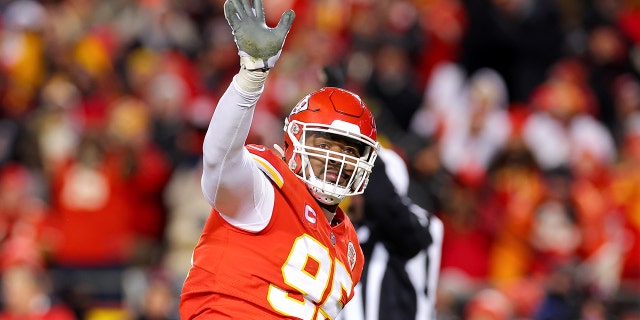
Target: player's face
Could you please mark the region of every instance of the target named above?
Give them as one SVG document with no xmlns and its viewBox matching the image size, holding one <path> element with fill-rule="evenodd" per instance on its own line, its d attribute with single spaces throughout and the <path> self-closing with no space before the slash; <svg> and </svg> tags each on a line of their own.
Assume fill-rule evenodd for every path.
<svg viewBox="0 0 640 320">
<path fill-rule="evenodd" d="M 334 153 L 341 154 L 356 158 L 362 157 L 363 148 L 361 144 L 354 140 L 337 135 L 321 132 L 314 132 L 309 134 L 306 140 L 306 145 L 318 149 L 310 150 L 309 160 L 313 171 L 316 177 L 331 183 L 337 183 L 341 186 L 346 186 L 355 169 L 355 163 L 354 159 L 345 157 L 344 166 L 341 172 L 342 160 L 342 156 Z M 329 154 L 329 158 L 327 161 L 327 151 L 336 152 Z M 317 154 L 321 156 L 314 156 L 311 154 Z"/>
</svg>

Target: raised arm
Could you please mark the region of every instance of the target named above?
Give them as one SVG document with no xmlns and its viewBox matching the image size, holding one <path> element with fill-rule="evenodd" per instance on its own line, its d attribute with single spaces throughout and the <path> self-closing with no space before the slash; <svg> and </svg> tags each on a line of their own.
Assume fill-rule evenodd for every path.
<svg viewBox="0 0 640 320">
<path fill-rule="evenodd" d="M 203 164 L 202 189 L 205 197 L 223 216 L 228 221 L 247 230 L 259 230 L 268 223 L 273 205 L 273 190 L 268 180 L 257 167 L 244 147 L 250 128 L 255 106 L 261 94 L 269 69 L 273 67 L 279 56 L 287 34 L 294 18 L 293 11 L 289 10 L 283 14 L 277 27 L 271 28 L 266 26 L 261 0 L 254 0 L 252 5 L 249 0 L 227 0 L 224 6 L 225 16 L 231 27 L 239 52 L 241 69 L 219 101 L 208 128 L 203 145 Z"/>
</svg>

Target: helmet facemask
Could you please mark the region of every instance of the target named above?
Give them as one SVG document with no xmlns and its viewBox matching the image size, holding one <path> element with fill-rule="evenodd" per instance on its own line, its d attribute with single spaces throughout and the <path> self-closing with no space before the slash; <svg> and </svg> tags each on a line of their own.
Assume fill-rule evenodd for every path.
<svg viewBox="0 0 640 320">
<path fill-rule="evenodd" d="M 314 123 L 310 124 L 297 121 L 287 122 L 285 126 L 286 133 L 292 143 L 292 153 L 288 160 L 288 165 L 306 184 L 313 196 L 320 202 L 327 205 L 335 205 L 340 203 L 345 197 L 364 193 L 377 153 L 378 143 L 368 137 L 355 132 L 352 124 L 337 120 L 331 125 L 327 125 Z M 306 145 L 314 137 L 320 137 L 326 141 L 342 141 L 346 146 L 346 151 L 338 150 L 322 145 Z M 314 164 L 319 173 L 313 171 Z M 352 151 L 357 148 L 357 152 Z"/>
</svg>

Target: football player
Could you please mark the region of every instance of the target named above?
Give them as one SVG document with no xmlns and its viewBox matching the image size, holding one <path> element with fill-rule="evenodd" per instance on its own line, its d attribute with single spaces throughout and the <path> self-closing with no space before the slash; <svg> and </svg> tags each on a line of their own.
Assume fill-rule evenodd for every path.
<svg viewBox="0 0 640 320">
<path fill-rule="evenodd" d="M 180 305 L 181 319 L 334 319 L 353 296 L 353 289 L 360 279 L 364 260 L 353 225 L 338 205 L 346 197 L 362 193 L 366 187 L 379 147 L 374 119 L 368 108 L 358 96 L 348 91 L 331 87 L 323 88 L 306 96 L 293 108 L 284 125 L 284 144 L 280 156 L 263 145 L 245 145 L 255 107 L 270 69 L 274 67 L 294 18 L 293 10 L 285 11 L 275 29 L 266 25 L 261 0 L 227 0 L 224 5 L 225 16 L 231 27 L 239 52 L 241 68 L 219 101 L 209 126 L 203 146 L 202 191 L 213 207 L 192 257 L 192 266 L 183 286 Z"/>
</svg>

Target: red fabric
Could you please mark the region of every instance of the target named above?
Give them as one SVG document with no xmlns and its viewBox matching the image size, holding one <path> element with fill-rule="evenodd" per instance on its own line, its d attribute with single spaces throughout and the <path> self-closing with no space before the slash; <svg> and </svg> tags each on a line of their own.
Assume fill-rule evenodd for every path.
<svg viewBox="0 0 640 320">
<path fill-rule="evenodd" d="M 43 221 L 49 211 L 46 204 L 35 196 L 34 181 L 26 167 L 16 164 L 8 164 L 0 170 L 0 270 L 10 265 L 24 263 L 33 266 L 41 266 L 43 262 L 40 253 L 40 239 Z"/>
<path fill-rule="evenodd" d="M 449 217 L 445 215 L 440 215 L 442 221 L 444 226 L 444 234 L 442 246 L 441 270 L 453 269 L 457 269 L 463 272 L 470 277 L 475 279 L 482 280 L 488 278 L 489 272 L 489 262 L 490 239 L 484 231 L 477 227 L 471 226 L 467 228 L 462 228 L 456 227 Z"/>
<path fill-rule="evenodd" d="M 640 282 L 640 227 L 632 225 L 631 223 L 625 223 L 625 236 L 627 237 L 628 247 L 623 257 L 623 263 L 621 277 L 623 281 L 629 280 L 637 282 Z"/>
<path fill-rule="evenodd" d="M 439 64 L 444 62 L 455 61 L 458 57 L 462 38 L 467 27 L 467 16 L 465 7 L 459 1 L 443 0 L 432 1 L 432 2 L 421 9 L 422 24 L 425 29 L 424 31 L 427 37 L 426 46 L 422 51 L 418 66 L 419 73 L 418 74 L 420 87 L 425 87 L 430 79 L 433 69 Z"/>
<path fill-rule="evenodd" d="M 64 265 L 75 265 L 86 266 L 122 263 L 128 258 L 128 251 L 132 244 L 133 230 L 131 218 L 136 213 L 132 210 L 135 199 L 130 199 L 131 192 L 128 187 L 120 166 L 116 163 L 115 158 L 108 158 L 93 171 L 99 178 L 94 182 L 100 186 L 87 185 L 83 186 L 73 185 L 85 182 L 81 180 L 84 170 L 88 170 L 78 163 L 73 161 L 61 167 L 53 176 L 52 195 L 54 213 L 47 223 L 57 232 L 53 252 L 55 261 Z M 78 191 L 78 188 L 95 188 L 95 193 L 102 192 L 100 203 L 95 203 L 97 196 L 79 193 L 76 197 L 70 194 Z"/>
<path fill-rule="evenodd" d="M 153 145 L 149 145 L 136 155 L 136 161 L 138 168 L 131 178 L 128 184 L 133 193 L 131 196 L 135 199 L 130 203 L 135 206 L 134 210 L 135 214 L 132 217 L 133 228 L 137 236 L 154 239 L 158 241 L 162 240 L 166 218 L 165 209 L 163 205 L 163 191 L 170 177 L 171 169 L 169 161 L 163 152 L 157 147 Z"/>
<path fill-rule="evenodd" d="M 585 179 L 577 178 L 573 182 L 572 191 L 577 217 L 577 222 L 581 229 L 582 238 L 580 252 L 585 259 L 594 254 L 611 239 L 607 232 L 608 221 L 613 219 L 613 213 L 612 200 L 607 198 L 607 193 L 601 190 L 606 190 L 605 186 L 599 186 Z"/>
<path fill-rule="evenodd" d="M 168 51 L 163 58 L 164 68 L 166 71 L 179 77 L 183 80 L 187 90 L 185 99 L 190 102 L 197 94 L 203 91 L 202 85 L 197 80 L 201 78 L 199 74 L 198 70 L 188 58 L 187 56 L 177 51 Z M 185 104 L 186 107 L 189 104 Z"/>
<path fill-rule="evenodd" d="M 618 23 L 621 29 L 631 40 L 637 44 L 640 44 L 640 7 L 630 7 L 622 10 L 618 17 Z"/>
<path fill-rule="evenodd" d="M 87 266 L 111 265 L 125 263 L 132 253 L 135 239 L 144 238 L 160 241 L 164 230 L 165 216 L 162 200 L 162 193 L 171 173 L 170 164 L 163 152 L 153 145 L 148 145 L 138 150 L 113 149 L 107 152 L 94 167 L 84 165 L 78 160 L 73 160 L 62 166 L 53 173 L 52 184 L 52 214 L 48 220 L 48 224 L 54 232 L 52 236 L 54 260 L 64 265 Z"/>
<path fill-rule="evenodd" d="M 333 318 L 340 309 L 353 295 L 353 288 L 360 279 L 364 260 L 353 225 L 340 208 L 335 216 L 343 221 L 333 228 L 329 224 L 315 199 L 311 196 L 303 182 L 297 178 L 280 158 L 270 151 L 260 151 L 250 149 L 272 165 L 282 176 L 284 183 L 281 188 L 275 187 L 276 194 L 273 216 L 268 226 L 262 232 L 254 233 L 241 230 L 227 223 L 216 211 L 212 211 L 193 256 L 193 265 L 184 284 L 180 304 L 181 320 L 198 318 L 207 319 L 315 319 L 322 309 Z M 348 252 L 349 246 L 354 246 L 350 259 Z M 335 245 L 331 244 L 332 232 L 335 237 Z M 302 300 L 301 291 L 306 293 L 306 300 Z M 278 295 L 284 289 L 286 296 Z"/>
<path fill-rule="evenodd" d="M 623 282 L 629 282 L 634 283 L 630 286 L 637 288 L 636 282 L 640 281 L 640 201 L 640 168 L 638 159 L 629 154 L 616 166 L 611 187 L 609 192 L 615 202 L 615 207 L 621 214 L 621 229 L 617 230 L 612 236 L 621 236 L 624 243 L 621 276 Z"/>
</svg>

